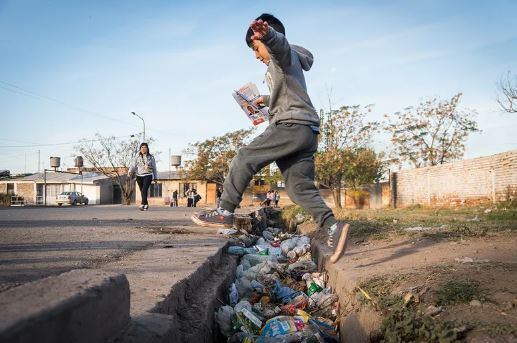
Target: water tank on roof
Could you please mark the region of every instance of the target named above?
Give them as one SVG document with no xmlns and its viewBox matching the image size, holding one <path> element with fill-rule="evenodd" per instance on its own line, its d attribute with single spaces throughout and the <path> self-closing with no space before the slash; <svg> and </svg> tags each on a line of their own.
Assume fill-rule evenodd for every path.
<svg viewBox="0 0 517 343">
<path fill-rule="evenodd" d="M 171 166 L 175 167 L 179 167 L 181 164 L 181 155 L 171 155 L 170 158 L 170 162 Z"/>
<path fill-rule="evenodd" d="M 56 169 L 60 167 L 60 157 L 50 157 L 50 167 Z"/>
<path fill-rule="evenodd" d="M 81 156 L 76 156 L 74 160 L 75 164 L 75 167 L 79 168 L 83 167 L 83 157 Z"/>
</svg>

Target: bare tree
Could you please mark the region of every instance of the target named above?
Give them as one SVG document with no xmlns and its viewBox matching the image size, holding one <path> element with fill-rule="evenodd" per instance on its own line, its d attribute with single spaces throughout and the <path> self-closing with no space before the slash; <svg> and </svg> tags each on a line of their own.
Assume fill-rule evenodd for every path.
<svg viewBox="0 0 517 343">
<path fill-rule="evenodd" d="M 391 153 L 392 161 L 396 163 L 410 162 L 417 168 L 427 166 L 431 166 L 446 163 L 463 157 L 464 151 L 464 143 L 470 133 L 479 131 L 477 123 L 473 118 L 476 112 L 468 109 L 462 110 L 458 109 L 458 103 L 463 93 L 458 93 L 449 100 L 442 101 L 435 98 L 423 101 L 416 108 L 410 107 L 405 108 L 403 112 L 397 112 L 390 116 L 386 115 L 385 129 L 392 135 L 391 141 L 393 146 Z"/>
<path fill-rule="evenodd" d="M 505 111 L 509 113 L 517 113 L 517 75 L 512 75 L 510 71 L 506 72 L 508 73 L 502 75 L 497 85 L 499 94 L 498 95 L 497 101 L 501 108 Z"/>
<path fill-rule="evenodd" d="M 120 187 L 124 203 L 129 206 L 134 187 L 133 182 L 127 175 L 128 168 L 130 167 L 138 151 L 140 141 L 136 138 L 132 138 L 127 140 L 119 140 L 114 137 L 106 137 L 96 133 L 96 140 L 83 140 L 75 148 L 94 168 L 98 172 L 110 178 Z"/>
</svg>

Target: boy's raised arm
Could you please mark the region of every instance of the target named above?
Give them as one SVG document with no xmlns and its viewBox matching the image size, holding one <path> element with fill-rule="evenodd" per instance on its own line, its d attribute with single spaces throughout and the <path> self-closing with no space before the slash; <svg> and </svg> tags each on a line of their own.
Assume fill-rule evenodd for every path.
<svg viewBox="0 0 517 343">
<path fill-rule="evenodd" d="M 283 34 L 276 31 L 265 22 L 261 20 L 254 20 L 250 26 L 254 33 L 251 39 L 260 39 L 267 47 L 270 53 L 271 57 L 275 59 L 279 66 L 283 68 L 289 66 L 291 62 L 291 49 L 289 44 L 287 40 Z"/>
</svg>

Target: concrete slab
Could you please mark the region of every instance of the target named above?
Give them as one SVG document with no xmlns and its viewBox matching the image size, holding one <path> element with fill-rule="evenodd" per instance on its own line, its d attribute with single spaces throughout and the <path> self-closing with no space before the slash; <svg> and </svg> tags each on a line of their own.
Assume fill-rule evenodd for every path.
<svg viewBox="0 0 517 343">
<path fill-rule="evenodd" d="M 0 208 L 0 292 L 24 283 L 76 269 L 94 269 L 114 260 L 120 259 L 136 251 L 148 248 L 167 237 L 159 230 L 191 226 L 190 216 L 196 209 L 186 208 L 152 208 L 145 213 L 132 206 L 112 205 L 114 206 L 98 206 L 55 208 Z"/>
<path fill-rule="evenodd" d="M 74 270 L 57 276 L 53 276 L 26 284 L 0 293 L 0 342 L 17 342 L 103 342 L 114 337 L 129 324 L 129 283 L 124 275 L 92 270 Z"/>
<path fill-rule="evenodd" d="M 217 234 L 217 229 L 189 227 L 183 229 L 184 234 L 172 236 L 148 249 L 137 252 L 121 260 L 105 265 L 102 270 L 126 274 L 130 283 L 131 295 L 131 325 L 115 342 L 165 342 L 169 341 L 182 342 L 212 341 L 214 336 L 214 311 L 219 306 L 218 298 L 222 300 L 233 277 L 238 258 L 224 254 L 227 239 Z"/>
<path fill-rule="evenodd" d="M 219 263 L 221 252 L 226 243 L 227 239 L 217 234 L 217 229 L 188 227 L 183 229 L 183 234 L 173 235 L 146 249 L 138 251 L 121 259 L 102 266 L 102 270 L 109 272 L 125 274 L 129 281 L 131 293 L 131 316 L 136 316 L 152 311 L 157 305 L 170 295 L 172 289 L 176 283 L 189 278 L 209 260 L 216 258 L 212 263 Z"/>
</svg>

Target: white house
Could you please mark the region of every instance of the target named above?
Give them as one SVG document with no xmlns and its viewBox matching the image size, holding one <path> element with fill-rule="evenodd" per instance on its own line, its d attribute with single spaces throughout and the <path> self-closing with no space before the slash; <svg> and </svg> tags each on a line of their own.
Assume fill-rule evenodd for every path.
<svg viewBox="0 0 517 343">
<path fill-rule="evenodd" d="M 81 175 L 76 174 L 47 171 L 45 177 L 45 173 L 37 173 L 27 176 L 19 178 L 9 178 L 0 180 L 0 193 L 8 193 L 23 197 L 25 204 L 44 204 L 46 195 L 46 204 L 51 205 L 56 204 L 57 195 L 64 191 L 76 191 L 81 192 L 88 197 L 89 204 L 112 204 L 121 202 L 121 191 L 119 186 L 110 178 L 101 174 L 93 172 L 85 172 Z"/>
</svg>

